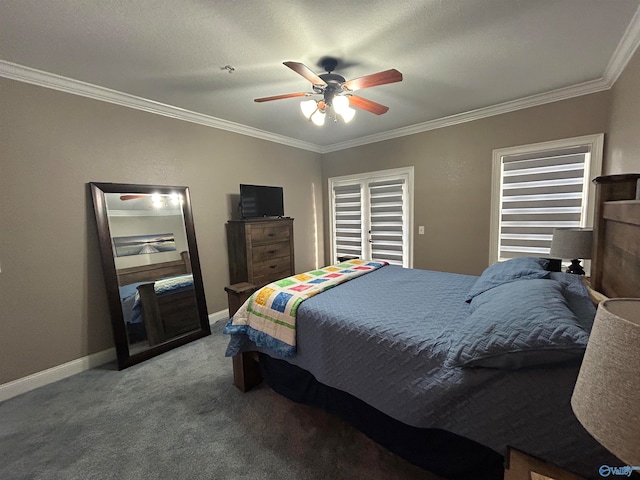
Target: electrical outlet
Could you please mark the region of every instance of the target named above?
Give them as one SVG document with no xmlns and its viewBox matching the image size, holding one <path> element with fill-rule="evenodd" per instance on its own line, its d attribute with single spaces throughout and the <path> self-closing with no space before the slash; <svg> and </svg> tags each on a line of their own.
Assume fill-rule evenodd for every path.
<svg viewBox="0 0 640 480">
<path fill-rule="evenodd" d="M 419 226 L 419 231 L 417 232 L 421 235 L 424 235 L 425 233 L 425 227 L 423 226 Z"/>
</svg>

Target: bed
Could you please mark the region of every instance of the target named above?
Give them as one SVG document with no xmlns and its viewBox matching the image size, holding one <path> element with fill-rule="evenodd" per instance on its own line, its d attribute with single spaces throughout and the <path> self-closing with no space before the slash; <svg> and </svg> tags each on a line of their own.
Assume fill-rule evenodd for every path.
<svg viewBox="0 0 640 480">
<path fill-rule="evenodd" d="M 150 346 L 158 345 L 170 339 L 200 328 L 189 255 L 186 251 L 181 253 L 181 259 L 172 261 L 133 267 L 117 270 L 120 298 L 130 346 L 144 343 Z"/>
<path fill-rule="evenodd" d="M 503 477 L 503 456 L 511 446 L 588 478 L 598 478 L 598 466 L 621 464 L 584 430 L 571 411 L 570 400 L 595 309 L 580 277 L 557 272 L 543 259 L 525 259 L 507 267 L 488 268 L 481 277 L 404 269 L 388 265 L 311 297 L 298 306 L 296 324 L 296 350 L 294 356 L 262 346 L 256 338 L 233 330 L 226 355 L 234 357 L 235 384 L 244 391 L 251 387 L 241 381 L 264 378 L 273 389 L 293 400 L 319 406 L 344 418 L 373 439 L 404 458 L 443 477 L 453 479 L 499 479 Z M 598 177 L 592 286 L 603 296 L 640 296 L 640 201 L 637 197 L 639 175 Z M 520 313 L 537 312 L 536 323 L 509 324 L 506 332 L 495 318 L 531 317 Z"/>
</svg>

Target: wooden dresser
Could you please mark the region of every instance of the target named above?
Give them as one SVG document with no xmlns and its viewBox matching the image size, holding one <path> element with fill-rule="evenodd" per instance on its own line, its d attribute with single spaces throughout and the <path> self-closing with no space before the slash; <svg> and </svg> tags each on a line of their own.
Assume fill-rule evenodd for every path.
<svg viewBox="0 0 640 480">
<path fill-rule="evenodd" d="M 244 281 L 259 287 L 284 277 L 294 275 L 293 219 L 289 218 L 278 219 L 229 220 L 226 225 L 229 261 L 230 284 L 236 284 Z"/>
</svg>

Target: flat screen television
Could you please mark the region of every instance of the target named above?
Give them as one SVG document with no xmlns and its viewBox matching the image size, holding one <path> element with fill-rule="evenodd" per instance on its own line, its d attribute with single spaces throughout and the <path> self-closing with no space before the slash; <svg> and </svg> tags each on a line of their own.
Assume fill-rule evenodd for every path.
<svg viewBox="0 0 640 480">
<path fill-rule="evenodd" d="M 283 187 L 278 187 L 240 184 L 240 203 L 241 215 L 243 219 L 262 217 L 284 217 L 283 194 Z"/>
</svg>

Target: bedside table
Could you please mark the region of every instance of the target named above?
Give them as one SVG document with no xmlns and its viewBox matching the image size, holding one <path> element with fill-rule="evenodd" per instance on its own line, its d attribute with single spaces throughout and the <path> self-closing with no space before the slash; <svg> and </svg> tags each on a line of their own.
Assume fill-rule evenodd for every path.
<svg viewBox="0 0 640 480">
<path fill-rule="evenodd" d="M 506 462 L 504 480 L 585 480 L 584 478 L 566 471 L 556 466 L 539 459 L 526 454 L 512 447 L 508 447 L 508 452 L 506 458 Z"/>
</svg>

